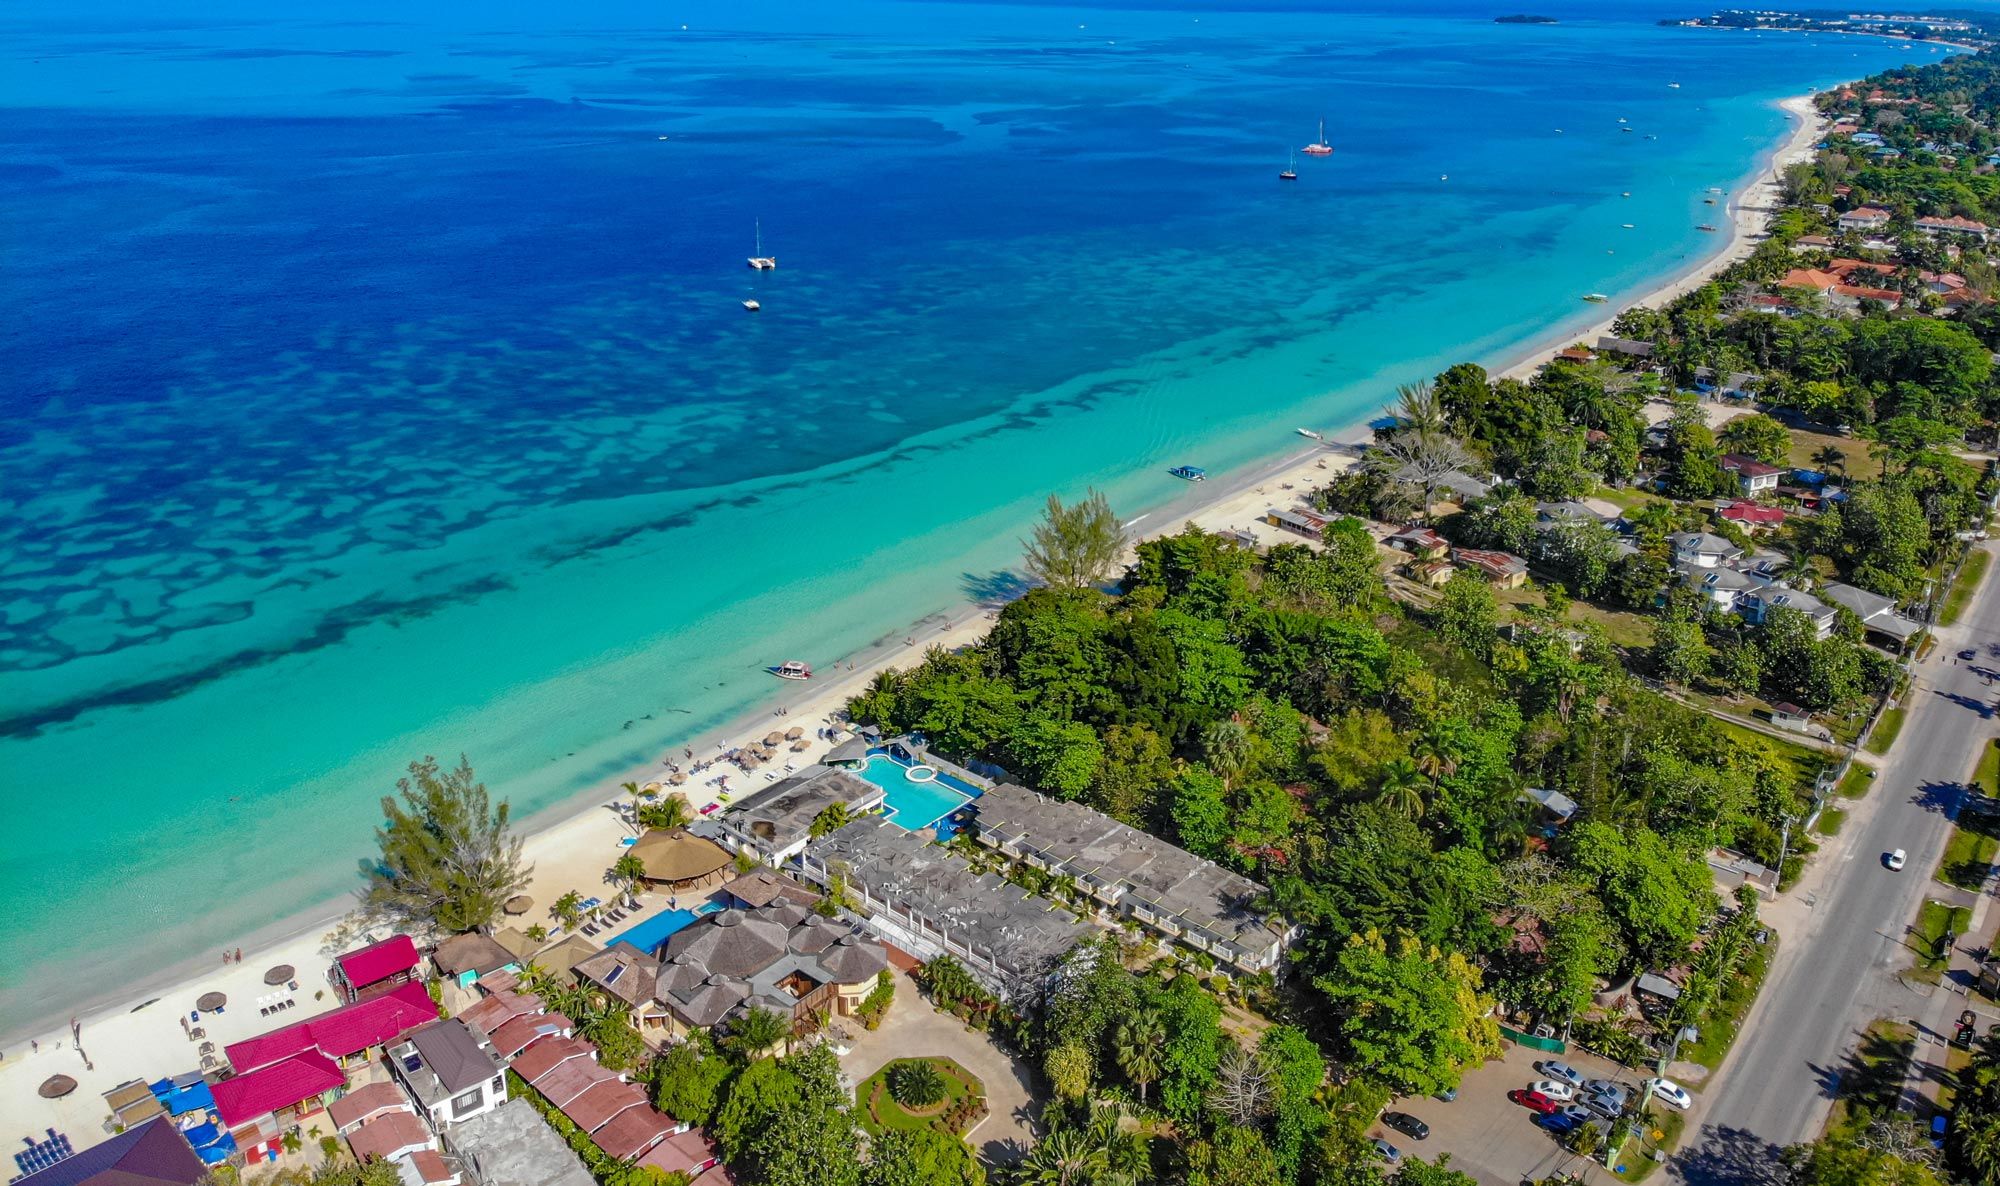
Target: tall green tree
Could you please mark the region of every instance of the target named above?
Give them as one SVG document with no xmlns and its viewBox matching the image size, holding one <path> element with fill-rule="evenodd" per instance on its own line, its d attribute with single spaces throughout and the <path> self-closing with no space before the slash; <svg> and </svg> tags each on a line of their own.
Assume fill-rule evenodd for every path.
<svg viewBox="0 0 2000 1186">
<path fill-rule="evenodd" d="M 457 933 L 489 927 L 500 914 L 503 902 L 523 890 L 533 869 L 522 860 L 522 840 L 511 832 L 509 803 L 503 800 L 495 807 L 464 756 L 450 771 L 428 756 L 410 765 L 408 776 L 398 782 L 399 797 L 386 797 L 380 802 L 387 823 L 375 831 L 380 854 L 369 870 L 363 905 L 372 912 L 416 929 Z"/>
<path fill-rule="evenodd" d="M 1373 929 L 1351 936 L 1336 957 L 1333 968 L 1313 981 L 1337 1018 L 1334 1024 L 1355 1066 L 1406 1093 L 1428 1095 L 1457 1086 L 1464 1069 L 1500 1052 L 1497 1026 L 1490 1014 L 1493 1002 L 1480 991 L 1481 975 L 1460 952 L 1442 952 L 1406 934 L 1391 940 Z"/>
<path fill-rule="evenodd" d="M 1032 577 L 1058 590 L 1083 589 L 1103 584 L 1113 573 L 1126 542 L 1124 530 L 1103 494 L 1091 489 L 1082 500 L 1066 506 L 1057 495 L 1050 494 L 1043 519 L 1024 542 L 1024 564 Z"/>
<path fill-rule="evenodd" d="M 890 1129 L 870 1139 L 867 1161 L 861 1172 L 861 1186 L 986 1186 L 986 1174 L 963 1139 L 929 1128 L 914 1131 Z"/>
</svg>

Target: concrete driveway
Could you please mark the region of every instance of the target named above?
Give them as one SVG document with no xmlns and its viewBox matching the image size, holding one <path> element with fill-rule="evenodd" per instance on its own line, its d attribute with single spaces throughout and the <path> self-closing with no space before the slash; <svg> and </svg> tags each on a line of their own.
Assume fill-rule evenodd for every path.
<svg viewBox="0 0 2000 1186">
<path fill-rule="evenodd" d="M 1581 1175 L 1592 1183 L 1611 1183 L 1616 1180 L 1600 1166 L 1565 1150 L 1554 1135 L 1534 1123 L 1534 1113 L 1506 1098 L 1507 1093 L 1544 1077 L 1532 1067 L 1537 1060 L 1556 1057 L 1591 1078 L 1606 1078 L 1634 1087 L 1643 1076 L 1574 1047 L 1564 1055 L 1548 1055 L 1509 1043 L 1501 1056 L 1466 1074 L 1457 1099 L 1449 1103 L 1431 1098 L 1406 1097 L 1390 1103 L 1389 1110 L 1406 1112 L 1426 1122 L 1432 1131 L 1427 1139 L 1418 1142 L 1377 1122 L 1369 1133 L 1384 1138 L 1406 1155 L 1434 1161 L 1441 1154 L 1450 1153 L 1450 1166 L 1492 1186 L 1514 1186 L 1561 1172 Z"/>
<path fill-rule="evenodd" d="M 969 1029 L 955 1017 L 934 1009 L 906 974 L 897 971 L 895 999 L 879 1030 L 867 1031 L 849 1018 L 839 1023 L 848 1033 L 849 1052 L 841 1061 L 842 1069 L 855 1086 L 896 1058 L 944 1056 L 953 1059 L 983 1080 L 990 1114 L 966 1137 L 982 1161 L 992 1165 L 1009 1165 L 1019 1160 L 1037 1139 L 1031 1081 L 1026 1066 L 1001 1049 L 985 1034 Z"/>
</svg>

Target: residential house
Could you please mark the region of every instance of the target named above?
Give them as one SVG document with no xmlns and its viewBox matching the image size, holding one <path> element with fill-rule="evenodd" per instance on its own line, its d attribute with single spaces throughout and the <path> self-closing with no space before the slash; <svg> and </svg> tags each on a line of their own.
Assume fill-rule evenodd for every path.
<svg viewBox="0 0 2000 1186">
<path fill-rule="evenodd" d="M 1783 525 L 1787 514 L 1782 508 L 1753 502 L 1733 502 L 1720 505 L 1716 513 L 1718 518 L 1748 528 L 1762 528 Z"/>
<path fill-rule="evenodd" d="M 824 886 L 838 879 L 864 926 L 893 949 L 925 962 L 948 954 L 997 996 L 1011 997 L 1024 985 L 1036 984 L 1047 967 L 1096 930 L 993 873 L 976 873 L 962 856 L 878 817 L 857 820 L 811 844 L 799 858 L 801 876 Z"/>
<path fill-rule="evenodd" d="M 416 1106 L 394 1081 L 375 1081 L 347 1093 L 331 1103 L 327 1110 L 336 1132 L 343 1135 L 368 1123 L 392 1113 L 399 1113 L 414 1117 L 418 1116 Z"/>
<path fill-rule="evenodd" d="M 421 958 L 415 943 L 408 935 L 398 934 L 335 958 L 328 976 L 339 1000 L 351 1003 L 363 995 L 394 988 L 414 978 Z"/>
<path fill-rule="evenodd" d="M 740 800 L 724 812 L 706 818 L 689 829 L 737 851 L 746 851 L 775 866 L 781 866 L 807 846 L 811 825 L 828 807 L 843 806 L 850 817 L 878 810 L 886 802 L 883 789 L 843 769 L 823 766 L 784 779 Z"/>
<path fill-rule="evenodd" d="M 1743 494 L 1751 498 L 1774 493 L 1785 471 L 1782 467 L 1770 465 L 1748 456 L 1737 454 L 1724 454 L 1721 459 L 1721 467 L 1724 471 L 1735 475 Z"/>
<path fill-rule="evenodd" d="M 1595 348 L 1599 354 L 1615 354 L 1634 359 L 1651 360 L 1654 355 L 1654 344 L 1648 341 L 1622 338 L 1610 336 L 1599 336 Z"/>
<path fill-rule="evenodd" d="M 1700 592 L 1711 611 L 1722 613 L 1737 612 L 1739 598 L 1763 586 L 1741 571 L 1725 567 L 1712 568 L 1682 567 L 1680 570 L 1683 582 Z"/>
<path fill-rule="evenodd" d="M 366 1161 L 373 1157 L 392 1162 L 400 1162 L 421 1151 L 435 1148 L 435 1137 L 429 1128 L 411 1113 L 388 1113 L 345 1134 L 350 1149 L 357 1161 Z"/>
<path fill-rule="evenodd" d="M 495 1109 L 506 1100 L 505 1069 L 489 1042 L 458 1018 L 439 1020 L 412 1033 L 406 1041 L 389 1051 L 391 1070 L 423 1109 L 432 1126 L 440 1130 Z"/>
<path fill-rule="evenodd" d="M 1851 312 L 1859 309 L 1863 301 L 1872 301 L 1880 304 L 1892 311 L 1900 307 L 1902 296 L 1900 291 L 1872 286 L 1843 284 L 1835 287 L 1826 297 L 1829 306 L 1837 310 Z"/>
<path fill-rule="evenodd" d="M 1899 651 L 1924 629 L 1922 624 L 1899 611 L 1894 600 L 1854 586 L 1836 582 L 1824 585 L 1819 592 L 1825 600 L 1848 609 L 1860 619 L 1864 630 L 1879 645 Z"/>
<path fill-rule="evenodd" d="M 13 1179 L 14 1186 L 195 1186 L 206 1179 L 209 1169 L 169 1118 L 162 1116 L 125 1130 L 96 1145 L 84 1149 L 47 1166 Z"/>
<path fill-rule="evenodd" d="M 1762 585 L 1742 592 L 1737 599 L 1737 611 L 1752 625 L 1763 625 L 1773 610 L 1790 609 L 1804 614 L 1813 624 L 1816 636 L 1823 639 L 1830 635 L 1837 619 L 1837 610 L 1812 594 L 1778 585 Z"/>
<path fill-rule="evenodd" d="M 1526 583 L 1528 567 L 1524 559 L 1502 551 L 1461 548 L 1454 548 L 1453 561 L 1462 567 L 1468 567 L 1479 573 L 1490 583 L 1501 588 L 1517 588 Z"/>
<path fill-rule="evenodd" d="M 1019 786 L 1003 784 L 990 789 L 972 804 L 975 821 L 972 835 L 978 843 L 1028 865 L 1072 880 L 1111 915 L 1133 920 L 1157 934 L 1210 954 L 1229 971 L 1250 974 L 1276 970 L 1296 928 L 1256 907 L 1268 892 L 1263 886 L 1080 804 L 1050 799 Z"/>
<path fill-rule="evenodd" d="M 1842 214 L 1836 220 L 1840 230 L 1852 232 L 1871 232 L 1887 229 L 1892 217 L 1890 211 L 1877 207 L 1863 206 Z M 1858 142 L 1862 142 L 1862 136 L 1873 135 L 1867 132 L 1853 138 Z"/>
<path fill-rule="evenodd" d="M 1668 537 L 1673 551 L 1673 564 L 1679 568 L 1713 569 L 1742 556 L 1742 550 L 1725 538 L 1712 533 L 1688 531 L 1676 533 Z"/>
<path fill-rule="evenodd" d="M 1773 706 L 1771 717 L 1772 723 L 1776 726 L 1793 732 L 1806 733 L 1813 733 L 1812 715 L 1809 711 L 1788 702 L 1782 702 Z"/>
<path fill-rule="evenodd" d="M 1753 293 L 1747 299 L 1749 311 L 1771 314 L 1791 320 L 1801 315 L 1802 311 L 1794 304 L 1786 298 L 1775 294 Z"/>
<path fill-rule="evenodd" d="M 1441 588 L 1448 583 L 1457 570 L 1456 566 L 1445 560 L 1433 560 L 1429 561 L 1412 561 L 1405 567 L 1411 580 L 1430 588 Z"/>
<path fill-rule="evenodd" d="M 1302 510 L 1284 510 L 1268 507 L 1262 518 L 1265 523 L 1314 542 L 1322 540 L 1322 532 L 1327 522 L 1324 517 Z"/>
<path fill-rule="evenodd" d="M 1491 493 L 1492 487 L 1491 483 L 1459 470 L 1452 470 L 1434 481 L 1435 488 L 1441 494 L 1461 502 L 1483 497 Z M 1415 475 L 1405 471 L 1399 475 L 1399 480 L 1420 482 Z"/>
<path fill-rule="evenodd" d="M 1821 235 L 1804 235 L 1794 240 L 1791 248 L 1794 253 L 1799 253 L 1823 250 L 1831 250 L 1834 246 L 1834 240 L 1829 237 Z"/>
<path fill-rule="evenodd" d="M 490 936 L 475 931 L 453 936 L 439 945 L 432 955 L 432 962 L 442 977 L 455 981 L 462 988 L 468 988 L 482 976 L 504 970 L 518 973 L 521 968 L 519 958 Z"/>
<path fill-rule="evenodd" d="M 1409 553 L 1420 560 L 1437 560 L 1449 555 L 1450 543 L 1432 528 L 1421 526 L 1409 526 L 1389 537 L 1386 541 L 1390 546 Z"/>
<path fill-rule="evenodd" d="M 1570 797 L 1559 791 L 1543 788 L 1526 788 L 1520 794 L 1520 799 L 1535 804 L 1543 818 L 1548 822 L 1554 824 L 1566 823 L 1578 811 L 1578 804 Z"/>
<path fill-rule="evenodd" d="M 630 943 L 621 941 L 574 966 L 571 972 L 580 981 L 594 986 L 611 998 L 624 1002 L 640 1035 L 657 1044 L 678 1034 L 666 1009 L 656 998 L 660 969 L 659 960 L 652 954 L 641 950 Z"/>
</svg>

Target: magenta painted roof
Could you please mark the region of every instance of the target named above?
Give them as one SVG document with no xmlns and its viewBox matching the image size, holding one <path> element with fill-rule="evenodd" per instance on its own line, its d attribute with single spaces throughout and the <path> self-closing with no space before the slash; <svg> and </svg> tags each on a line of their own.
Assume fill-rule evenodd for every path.
<svg viewBox="0 0 2000 1186">
<path fill-rule="evenodd" d="M 438 1010 L 423 983 L 412 981 L 381 995 L 365 999 L 225 1047 L 225 1058 L 241 1074 L 308 1051 L 337 1060 L 392 1041 L 410 1030 L 438 1019 Z"/>
<path fill-rule="evenodd" d="M 409 936 L 398 934 L 369 946 L 339 956 L 336 961 L 347 984 L 356 990 L 389 977 L 416 968 L 420 959 L 415 943 Z"/>
<path fill-rule="evenodd" d="M 345 1076 L 331 1060 L 317 1053 L 306 1052 L 215 1084 L 212 1089 L 217 1111 L 225 1126 L 233 1128 L 285 1107 L 310 1099 L 344 1084 Z"/>
</svg>

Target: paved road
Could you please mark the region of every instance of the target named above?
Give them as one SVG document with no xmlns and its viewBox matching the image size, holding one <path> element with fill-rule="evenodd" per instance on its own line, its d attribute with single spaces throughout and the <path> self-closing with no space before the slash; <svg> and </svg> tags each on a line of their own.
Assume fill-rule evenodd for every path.
<svg viewBox="0 0 2000 1186">
<path fill-rule="evenodd" d="M 1905 725 L 1871 792 L 1793 895 L 1792 920 L 1778 923 L 1784 943 L 1778 962 L 1717 1082 L 1702 1094 L 1698 1134 L 1670 1166 L 1670 1176 L 1690 1186 L 1777 1181 L 1779 1148 L 1817 1135 L 1863 1028 L 1879 1015 L 1910 1016 L 1922 1000 L 1895 977 L 1910 962 L 1904 934 L 1927 892 L 1980 744 L 1996 732 L 1990 707 L 2000 695 L 2000 682 L 1989 686 L 1979 670 L 2000 671 L 2000 602 L 1989 580 L 1959 625 L 1942 631 L 1933 658 L 1917 667 Z M 1883 868 L 1881 854 L 1898 847 L 1908 852 L 1907 869 L 1898 875 Z M 1970 664 L 1954 660 L 1958 651 L 1976 647 L 1981 657 Z"/>
</svg>

